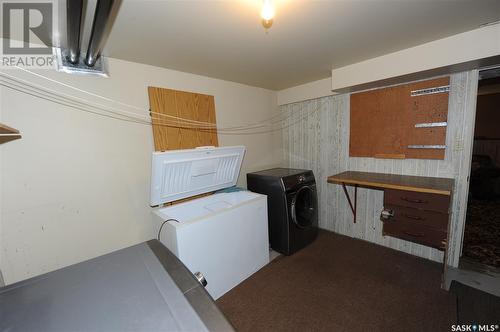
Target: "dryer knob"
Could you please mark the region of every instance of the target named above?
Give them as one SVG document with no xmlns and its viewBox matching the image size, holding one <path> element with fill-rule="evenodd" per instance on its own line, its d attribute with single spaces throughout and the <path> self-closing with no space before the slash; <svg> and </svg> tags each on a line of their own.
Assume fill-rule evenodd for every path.
<svg viewBox="0 0 500 332">
<path fill-rule="evenodd" d="M 300 175 L 298 179 L 299 181 L 299 183 L 303 183 L 306 179 L 305 176 L 301 175 Z"/>
</svg>

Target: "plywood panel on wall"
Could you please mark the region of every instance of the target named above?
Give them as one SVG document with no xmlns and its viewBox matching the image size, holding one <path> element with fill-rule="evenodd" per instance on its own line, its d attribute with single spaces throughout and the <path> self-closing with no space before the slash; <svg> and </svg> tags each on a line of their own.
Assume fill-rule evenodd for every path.
<svg viewBox="0 0 500 332">
<path fill-rule="evenodd" d="M 199 128 L 193 128 L 193 124 L 188 124 L 184 122 L 178 122 L 175 118 L 180 118 L 209 123 L 216 124 L 215 105 L 214 96 L 155 87 L 149 87 L 148 89 L 152 119 L 155 150 L 160 151 L 184 149 L 188 149 L 203 146 L 218 146 L 217 129 Z"/>
<path fill-rule="evenodd" d="M 350 137 L 349 148 L 350 156 L 357 157 L 382 157 L 397 158 L 444 159 L 444 149 L 409 149 L 408 145 L 445 145 L 446 135 L 446 127 L 416 128 L 416 124 L 423 123 L 446 122 L 448 115 L 448 106 L 449 92 L 441 93 L 411 96 L 411 91 L 449 85 L 449 77 L 435 79 L 352 94 L 350 98 Z"/>
</svg>

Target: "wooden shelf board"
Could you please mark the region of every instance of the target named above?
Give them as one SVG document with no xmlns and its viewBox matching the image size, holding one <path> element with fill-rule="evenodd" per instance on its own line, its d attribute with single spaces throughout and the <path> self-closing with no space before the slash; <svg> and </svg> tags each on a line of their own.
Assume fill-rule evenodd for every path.
<svg viewBox="0 0 500 332">
<path fill-rule="evenodd" d="M 0 144 L 1 144 L 21 138 L 21 135 L 0 135 Z"/>
<path fill-rule="evenodd" d="M 19 134 L 19 132 L 18 130 L 8 126 L 0 123 L 0 134 Z"/>
<path fill-rule="evenodd" d="M 330 176 L 327 178 L 328 183 L 337 183 L 385 189 L 393 189 L 436 194 L 447 195 L 451 195 L 453 188 L 454 180 L 449 178 L 422 177 L 420 176 L 408 176 L 391 174 L 348 171 L 336 175 Z"/>
</svg>

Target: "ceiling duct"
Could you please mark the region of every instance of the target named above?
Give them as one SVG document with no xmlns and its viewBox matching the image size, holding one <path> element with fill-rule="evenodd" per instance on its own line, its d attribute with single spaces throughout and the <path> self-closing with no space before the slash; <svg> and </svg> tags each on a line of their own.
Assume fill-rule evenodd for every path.
<svg viewBox="0 0 500 332">
<path fill-rule="evenodd" d="M 97 0 L 96 3 L 87 51 L 85 52 L 81 50 L 81 40 L 84 29 L 83 16 L 84 8 L 87 1 L 81 0 L 66 0 L 67 28 L 67 49 L 57 49 L 57 69 L 63 72 L 81 74 L 87 74 L 103 76 L 107 76 L 105 69 L 103 58 L 101 54 L 110 32 L 121 2 L 121 0 Z"/>
<path fill-rule="evenodd" d="M 93 67 L 96 63 L 101 54 L 103 48 L 111 30 L 113 22 L 111 18 L 118 6 L 119 1 L 113 0 L 99 0 L 97 3 L 89 42 L 85 59 L 85 64 L 90 67 Z"/>
<path fill-rule="evenodd" d="M 68 50 L 67 59 L 70 63 L 75 64 L 79 63 L 80 51 L 80 42 L 81 26 L 83 6 L 83 0 L 67 0 L 67 36 Z"/>
</svg>

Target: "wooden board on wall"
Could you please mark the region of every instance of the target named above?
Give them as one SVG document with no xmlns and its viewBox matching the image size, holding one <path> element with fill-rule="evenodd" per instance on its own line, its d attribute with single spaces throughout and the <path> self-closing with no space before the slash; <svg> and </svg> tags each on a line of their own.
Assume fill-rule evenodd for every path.
<svg viewBox="0 0 500 332">
<path fill-rule="evenodd" d="M 186 125 L 175 123 L 174 119 L 163 116 L 161 114 L 192 120 L 216 124 L 215 104 L 213 96 L 208 95 L 154 87 L 149 87 L 148 90 L 150 103 L 155 150 L 160 151 L 184 149 L 188 149 L 203 146 L 218 146 L 217 129 L 214 130 L 186 128 Z"/>
<path fill-rule="evenodd" d="M 412 149 L 407 147 L 411 145 L 445 145 L 446 139 L 446 127 L 416 128 L 416 124 L 425 123 L 447 122 L 449 93 L 445 92 L 415 96 L 411 96 L 412 91 L 437 87 L 449 86 L 450 82 L 449 77 L 435 79 L 381 89 L 352 94 L 350 102 L 350 136 L 349 151 L 351 157 L 368 157 L 395 158 L 444 159 L 445 149 Z"/>
</svg>

